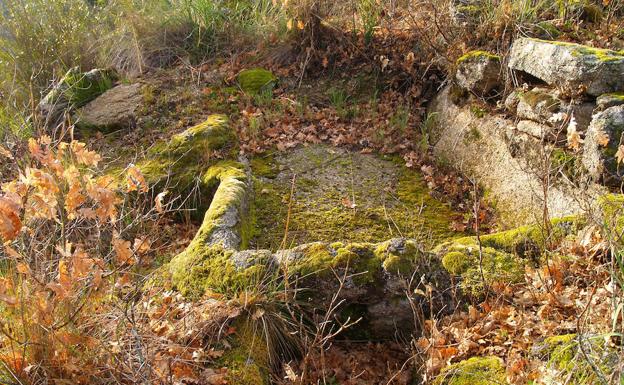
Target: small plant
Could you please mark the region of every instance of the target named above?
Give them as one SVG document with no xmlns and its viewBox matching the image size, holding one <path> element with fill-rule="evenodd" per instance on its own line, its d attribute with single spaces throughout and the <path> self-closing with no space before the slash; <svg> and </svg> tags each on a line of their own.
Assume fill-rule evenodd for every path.
<svg viewBox="0 0 624 385">
<path fill-rule="evenodd" d="M 296 112 L 299 117 L 300 118 L 305 120 L 309 104 L 308 96 L 304 95 L 302 99 L 298 100 L 295 104 L 295 106 Z"/>
<path fill-rule="evenodd" d="M 369 105 L 369 113 L 370 113 L 372 117 L 376 117 L 378 113 L 379 103 L 379 92 L 376 88 L 373 93 L 370 97 L 368 105 Z"/>
<path fill-rule="evenodd" d="M 269 107 L 272 105 L 273 101 L 273 93 L 272 89 L 266 88 L 267 89 L 262 89 L 260 92 L 253 95 L 254 104 L 259 107 Z"/>
<path fill-rule="evenodd" d="M 359 7 L 360 17 L 362 22 L 364 34 L 364 39 L 366 44 L 369 44 L 372 40 L 374 33 L 374 29 L 379 23 L 381 15 L 381 7 L 376 0 L 360 0 Z"/>
<path fill-rule="evenodd" d="M 254 139 L 258 139 L 264 127 L 264 119 L 262 115 L 258 114 L 259 115 L 254 114 L 249 116 L 248 124 L 247 128 L 247 132 L 250 138 Z"/>
<path fill-rule="evenodd" d="M 331 88 L 328 93 L 330 103 L 340 117 L 345 118 L 349 112 L 346 109 L 348 98 L 349 98 L 347 94 L 343 89 L 335 88 Z"/>
<path fill-rule="evenodd" d="M 393 129 L 397 130 L 401 133 L 405 133 L 409 124 L 410 115 L 411 115 L 409 107 L 404 105 L 400 105 L 392 114 L 389 121 L 390 125 Z"/>
<path fill-rule="evenodd" d="M 335 88 L 331 88 L 328 92 L 329 100 L 332 106 L 337 110 L 344 108 L 348 99 L 348 95 L 346 93 L 343 89 Z"/>
<path fill-rule="evenodd" d="M 435 128 L 437 121 L 437 117 L 438 113 L 434 112 L 427 114 L 425 120 L 421 122 L 419 126 L 420 134 L 419 148 L 423 151 L 427 150 L 430 144 L 430 140 L 431 134 Z"/>
</svg>

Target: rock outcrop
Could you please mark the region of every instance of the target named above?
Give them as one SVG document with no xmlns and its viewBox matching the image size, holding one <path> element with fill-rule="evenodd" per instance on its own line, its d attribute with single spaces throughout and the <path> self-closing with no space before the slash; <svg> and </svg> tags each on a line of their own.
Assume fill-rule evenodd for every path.
<svg viewBox="0 0 624 385">
<path fill-rule="evenodd" d="M 624 53 L 620 51 L 604 50 L 571 43 L 547 41 L 528 38 L 520 38 L 513 43 L 509 59 L 509 67 L 515 70 L 522 71 L 534 76 L 550 85 L 561 87 L 574 92 L 579 90 L 595 97 L 607 93 L 621 91 L 624 80 Z"/>
<path fill-rule="evenodd" d="M 508 62 L 511 69 L 533 75 L 523 80 L 532 83 L 512 91 L 504 100 L 478 98 L 497 84 L 505 83 L 501 73 L 496 80 L 494 66 L 490 61 L 491 71 L 485 71 L 487 59 L 496 56 L 486 53 L 469 53 L 460 59 L 455 78 L 455 84 L 444 89 L 430 105 L 430 112 L 437 116 L 439 131 L 431 135 L 434 152 L 439 158 L 475 178 L 487 188 L 489 197 L 498 205 L 504 220 L 506 210 L 510 213 L 511 224 L 526 222 L 547 214 L 551 217 L 559 217 L 581 212 L 583 206 L 594 205 L 595 199 L 609 188 L 619 185 L 623 179 L 617 156 L 624 130 L 624 52 L 599 49 L 576 44 L 521 38 L 513 43 Z M 505 114 L 499 113 L 493 103 L 505 109 Z"/>
<path fill-rule="evenodd" d="M 488 190 L 488 196 L 498 209 L 504 222 L 510 225 L 516 225 L 535 221 L 543 215 L 545 206 L 550 217 L 560 217 L 578 213 L 581 209 L 581 202 L 587 201 L 585 194 L 592 194 L 585 189 L 578 189 L 563 180 L 550 180 L 547 195 L 544 194 L 543 178 L 552 171 L 544 161 L 552 151 L 546 147 L 541 139 L 519 132 L 514 121 L 503 116 L 490 114 L 475 114 L 470 104 L 460 105 L 455 104 L 450 95 L 450 88 L 446 88 L 435 98 L 430 107 L 430 112 L 436 114 L 438 131 L 432 135 L 434 155 L 474 178 Z"/>
</svg>

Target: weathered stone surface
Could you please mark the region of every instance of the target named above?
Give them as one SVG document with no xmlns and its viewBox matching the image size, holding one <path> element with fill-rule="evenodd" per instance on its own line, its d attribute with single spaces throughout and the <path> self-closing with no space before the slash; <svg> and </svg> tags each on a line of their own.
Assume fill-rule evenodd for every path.
<svg viewBox="0 0 624 385">
<path fill-rule="evenodd" d="M 596 96 L 611 92 L 621 91 L 624 83 L 624 54 L 620 51 L 603 50 L 576 44 L 560 42 L 553 42 L 527 38 L 520 38 L 513 43 L 508 64 L 510 68 L 528 73 L 542 80 L 551 85 L 575 91 L 582 86 L 589 95 Z"/>
<path fill-rule="evenodd" d="M 520 95 L 521 93 L 520 91 L 514 90 L 507 96 L 504 102 L 504 106 L 506 111 L 510 113 L 515 115 L 517 111 L 517 107 L 519 103 L 520 99 Z"/>
<path fill-rule="evenodd" d="M 484 96 L 501 85 L 501 61 L 499 56 L 483 51 L 472 51 L 457 59 L 457 71 L 455 77 L 456 83 L 461 87 L 480 96 Z"/>
<path fill-rule="evenodd" d="M 622 144 L 622 134 L 624 131 L 624 105 L 611 107 L 595 115 L 592 120 L 585 136 L 582 159 L 582 162 L 591 177 L 606 184 L 616 185 L 620 183 L 624 174 L 624 169 L 618 166 L 617 161 L 615 156 L 619 145 Z"/>
<path fill-rule="evenodd" d="M 517 123 L 516 129 L 519 131 L 540 139 L 544 138 L 548 138 L 555 134 L 553 127 L 530 120 L 522 120 Z"/>
<path fill-rule="evenodd" d="M 624 93 L 610 93 L 608 94 L 604 94 L 599 96 L 596 101 L 598 111 L 601 111 L 606 109 L 612 107 L 624 104 Z"/>
<path fill-rule="evenodd" d="M 533 151 L 524 151 L 522 146 L 511 145 L 507 135 L 515 126 L 514 121 L 495 115 L 475 116 L 470 110 L 470 106 L 459 107 L 451 102 L 448 87 L 436 97 L 429 111 L 437 113 L 439 131 L 432 134 L 435 155 L 476 179 L 488 189 L 490 198 L 495 201 L 503 222 L 510 225 L 516 225 L 530 222 L 542 216 L 545 202 L 551 217 L 561 217 L 581 212 L 580 202 L 586 201 L 586 195 L 593 196 L 596 192 L 594 186 L 578 189 L 562 181 L 553 180 L 547 197 L 544 197 L 543 187 L 539 177 L 541 171 L 533 165 L 541 163 L 539 159 L 531 159 Z M 527 148 L 537 148 L 537 140 L 528 138 L 531 142 L 523 144 Z"/>
<path fill-rule="evenodd" d="M 98 97 L 77 111 L 77 123 L 80 127 L 85 128 L 103 131 L 109 131 L 126 128 L 133 128 L 136 122 L 136 113 L 142 102 L 141 85 L 137 83 L 129 85 L 120 85 L 108 90 Z"/>
<path fill-rule="evenodd" d="M 587 102 L 567 101 L 562 99 L 556 90 L 545 88 L 537 87 L 527 92 L 516 91 L 508 97 L 509 104 L 515 100 L 511 95 L 517 94 L 516 116 L 520 119 L 528 120 L 550 126 L 553 128 L 549 134 L 551 135 L 565 131 L 565 127 L 569 121 L 569 119 L 573 116 L 577 124 L 577 130 L 583 132 L 585 131 L 591 121 L 595 105 L 594 103 Z"/>
<path fill-rule="evenodd" d="M 559 111 L 562 104 L 562 101 L 550 90 L 542 88 L 535 88 L 532 90 L 527 92 L 519 93 L 519 97 L 516 112 L 518 118 L 530 120 L 545 124 L 551 121 L 553 115 Z"/>
</svg>

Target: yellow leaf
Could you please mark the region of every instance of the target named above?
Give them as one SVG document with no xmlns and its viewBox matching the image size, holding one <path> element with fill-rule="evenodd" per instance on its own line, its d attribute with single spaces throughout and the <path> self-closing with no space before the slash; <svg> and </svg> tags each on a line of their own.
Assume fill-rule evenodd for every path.
<svg viewBox="0 0 624 385">
<path fill-rule="evenodd" d="M 31 271 L 28 265 L 22 262 L 21 262 L 17 264 L 16 268 L 18 272 L 19 273 L 25 275 L 30 275 L 31 273 Z"/>
<path fill-rule="evenodd" d="M 14 159 L 12 153 L 8 150 L 2 146 L 0 146 L 0 156 L 4 157 L 10 160 Z"/>
<path fill-rule="evenodd" d="M 137 254 L 142 255 L 148 253 L 151 249 L 151 241 L 146 237 L 142 237 L 144 238 L 135 238 L 133 246 L 134 249 Z"/>
<path fill-rule="evenodd" d="M 287 23 L 287 28 L 288 30 L 292 30 L 293 26 L 293 20 L 291 19 L 289 19 Z"/>
<path fill-rule="evenodd" d="M 596 134 L 597 136 L 597 141 L 600 146 L 604 147 L 608 146 L 610 139 L 608 135 L 603 131 L 602 130 L 598 130 Z"/>
<path fill-rule="evenodd" d="M 569 148 L 574 150 L 576 151 L 580 150 L 580 147 L 583 142 L 578 132 L 575 131 L 567 135 L 568 146 Z"/>
<path fill-rule="evenodd" d="M 297 26 L 299 30 L 303 30 L 305 27 L 305 26 L 302 20 L 298 20 L 297 25 Z"/>
</svg>

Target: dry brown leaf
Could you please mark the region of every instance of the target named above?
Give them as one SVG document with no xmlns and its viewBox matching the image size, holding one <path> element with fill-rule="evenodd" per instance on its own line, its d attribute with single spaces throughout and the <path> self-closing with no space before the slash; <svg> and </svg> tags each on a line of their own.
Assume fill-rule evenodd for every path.
<svg viewBox="0 0 624 385">
<path fill-rule="evenodd" d="M 164 202 L 164 197 L 168 194 L 168 190 L 165 190 L 161 192 L 155 197 L 155 210 L 159 213 L 163 213 L 165 210 L 163 200 Z"/>
<path fill-rule="evenodd" d="M 130 241 L 123 240 L 117 233 L 113 237 L 112 244 L 115 254 L 115 261 L 117 265 L 122 265 L 127 264 L 132 265 L 135 261 L 133 257 L 133 253 Z"/>
<path fill-rule="evenodd" d="M 126 180 L 127 184 L 127 191 L 129 192 L 133 191 L 146 192 L 149 190 L 147 183 L 141 171 L 135 166 L 131 164 L 127 170 L 127 176 Z"/>
<path fill-rule="evenodd" d="M 0 197 L 0 236 L 5 241 L 9 241 L 15 239 L 19 233 L 22 227 L 22 223 L 19 214 L 19 207 L 11 200 L 5 197 Z"/>
</svg>

